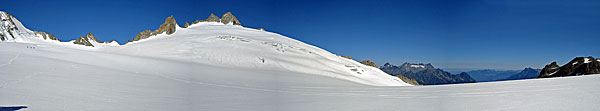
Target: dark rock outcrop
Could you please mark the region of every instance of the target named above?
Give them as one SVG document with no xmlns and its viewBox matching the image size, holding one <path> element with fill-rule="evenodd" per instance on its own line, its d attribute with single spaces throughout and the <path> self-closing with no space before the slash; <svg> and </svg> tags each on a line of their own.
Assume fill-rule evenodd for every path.
<svg viewBox="0 0 600 111">
<path fill-rule="evenodd" d="M 468 74 L 464 72 L 460 74 L 455 75 L 445 71 L 441 69 L 434 68 L 431 64 L 424 64 L 420 63 L 420 64 L 405 63 L 400 66 L 396 66 L 386 63 L 384 66 L 380 67 L 381 70 L 393 76 L 403 75 L 404 76 L 411 79 L 415 79 L 419 84 L 428 85 L 448 84 L 465 83 L 472 83 L 476 81 L 468 75 Z"/>
<path fill-rule="evenodd" d="M 373 62 L 369 60 L 363 60 L 365 61 L 361 61 L 360 63 L 365 65 L 370 66 L 377 68 L 379 67 Z"/>
<path fill-rule="evenodd" d="M 591 57 L 577 57 L 572 60 L 566 64 L 562 66 L 559 67 L 556 62 L 552 62 L 552 63 L 545 66 L 541 71 L 538 77 L 539 78 L 559 77 L 570 76 L 584 75 L 593 74 L 600 74 L 600 60 L 590 56 Z"/>
</svg>

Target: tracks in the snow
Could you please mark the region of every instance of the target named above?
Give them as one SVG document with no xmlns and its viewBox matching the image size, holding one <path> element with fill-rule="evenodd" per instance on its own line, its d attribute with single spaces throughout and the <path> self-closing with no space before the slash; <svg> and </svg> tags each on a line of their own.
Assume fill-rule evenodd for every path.
<svg viewBox="0 0 600 111">
<path fill-rule="evenodd" d="M 13 61 L 17 59 L 18 59 L 21 54 L 19 52 L 17 55 L 10 59 L 7 63 L 1 64 L 0 63 L 0 67 L 2 67 L 12 64 Z"/>
</svg>

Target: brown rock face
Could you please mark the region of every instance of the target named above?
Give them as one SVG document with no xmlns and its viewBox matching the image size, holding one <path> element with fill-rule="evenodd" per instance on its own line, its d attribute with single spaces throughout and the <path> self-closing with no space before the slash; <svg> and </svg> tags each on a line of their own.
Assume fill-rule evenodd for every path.
<svg viewBox="0 0 600 111">
<path fill-rule="evenodd" d="M 143 32 L 138 33 L 138 35 L 131 40 L 131 42 L 140 40 L 145 39 L 151 36 L 153 36 L 159 34 L 165 33 L 169 35 L 174 33 L 176 30 L 176 26 L 177 24 L 173 16 L 171 16 L 167 18 L 163 24 L 161 24 L 159 28 L 154 31 L 147 30 L 141 31 Z M 129 43 L 129 42 L 130 41 L 126 42 Z"/>
<path fill-rule="evenodd" d="M 341 57 L 349 59 L 353 59 L 349 56 L 341 56 Z"/>
<path fill-rule="evenodd" d="M 241 25 L 241 24 L 237 19 L 231 12 L 228 12 L 226 13 L 222 16 L 221 21 L 223 24 L 229 24 L 231 21 L 233 25 Z"/>
<path fill-rule="evenodd" d="M 43 36 L 42 37 L 45 41 L 46 39 L 55 40 L 61 42 L 61 40 L 57 39 L 53 34 L 40 31 L 33 31 L 35 35 Z"/>
<path fill-rule="evenodd" d="M 72 43 L 82 45 L 94 47 L 89 41 L 87 37 L 81 36 Z"/>
<path fill-rule="evenodd" d="M 176 22 L 173 16 L 168 17 L 165 21 L 165 23 L 164 23 L 156 30 L 155 31 L 156 34 L 163 34 L 161 33 L 165 32 L 170 35 L 171 33 L 172 35 L 175 31 L 177 23 Z"/>
<path fill-rule="evenodd" d="M 365 60 L 363 61 L 359 62 L 365 65 L 370 66 L 377 68 L 379 67 L 373 62 L 369 60 Z"/>
<path fill-rule="evenodd" d="M 53 34 L 49 33 L 48 35 L 49 39 L 54 40 L 58 40 L 56 41 L 62 42 L 62 41 L 55 37 Z"/>
<path fill-rule="evenodd" d="M 219 17 L 218 17 L 212 13 L 211 14 L 205 21 L 212 22 L 220 22 L 220 21 Z"/>
<path fill-rule="evenodd" d="M 101 41 L 96 38 L 92 33 L 88 33 L 87 35 L 86 33 L 86 37 L 89 41 L 90 40 L 94 41 L 98 43 L 105 43 Z"/>
<path fill-rule="evenodd" d="M 397 75 L 398 78 L 409 84 L 414 85 L 421 85 L 415 80 L 417 79 L 411 79 L 406 77 L 402 75 Z"/>
<path fill-rule="evenodd" d="M 145 39 L 151 36 L 164 33 L 169 34 L 173 34 L 176 30 L 176 26 L 177 24 L 173 16 L 169 17 L 165 20 L 165 22 L 159 28 L 154 31 L 146 30 L 138 33 L 138 35 L 129 41 L 127 43 L 140 40 Z M 183 28 L 187 28 L 191 25 L 196 24 L 202 22 L 220 22 L 225 24 L 229 24 L 230 23 L 234 25 L 241 25 L 241 24 L 237 18 L 230 12 L 228 12 L 223 15 L 222 19 L 218 17 L 212 13 L 210 15 L 207 19 L 201 20 L 197 20 L 191 23 L 186 22 Z"/>
<path fill-rule="evenodd" d="M 241 24 L 237 19 L 231 12 L 228 12 L 224 14 L 222 18 L 217 17 L 217 16 L 212 13 L 210 15 L 207 19 L 201 20 L 196 20 L 193 22 L 189 24 L 191 25 L 196 24 L 202 22 L 220 22 L 224 24 L 227 24 L 232 23 L 234 25 L 241 25 Z M 186 27 L 185 25 L 184 27 Z"/>
</svg>

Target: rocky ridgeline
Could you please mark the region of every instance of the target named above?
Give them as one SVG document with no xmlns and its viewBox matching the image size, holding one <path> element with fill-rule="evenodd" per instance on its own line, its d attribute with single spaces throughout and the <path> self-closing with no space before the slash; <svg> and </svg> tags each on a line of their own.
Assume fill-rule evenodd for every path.
<svg viewBox="0 0 600 111">
<path fill-rule="evenodd" d="M 45 40 L 51 40 L 63 42 L 53 35 L 53 34 L 40 31 L 30 31 L 22 26 L 21 22 L 19 21 L 13 16 L 3 11 L 0 11 L 0 41 L 15 41 L 19 37 L 37 37 L 41 38 Z M 165 21 L 159 28 L 153 31 L 149 30 L 145 30 L 141 32 L 139 32 L 137 36 L 127 41 L 127 43 L 144 39 L 160 34 L 167 34 L 169 35 L 175 33 L 176 29 L 178 25 L 173 16 L 169 16 Z M 207 19 L 201 20 L 197 20 L 191 23 L 186 22 L 183 28 L 186 28 L 194 24 L 197 24 L 201 22 L 217 22 L 225 24 L 240 25 L 242 24 L 239 21 L 231 12 L 227 12 L 220 18 L 213 14 L 210 15 Z M 108 42 L 99 41 L 93 34 L 89 33 L 85 36 L 80 36 L 78 39 L 69 41 L 78 45 L 82 45 L 92 47 L 94 47 L 94 42 L 99 43 L 117 43 L 113 40 Z M 20 29 L 21 26 L 24 29 Z"/>
<path fill-rule="evenodd" d="M 177 23 L 173 16 L 169 16 L 165 21 L 159 28 L 153 31 L 149 30 L 145 30 L 141 32 L 135 37 L 127 42 L 127 43 L 144 39 L 160 34 L 166 33 L 168 35 L 175 33 L 177 25 Z M 186 28 L 194 24 L 196 24 L 202 22 L 220 22 L 224 24 L 230 24 L 230 23 L 234 25 L 241 25 L 241 24 L 233 14 L 229 12 L 228 12 L 224 14 L 222 18 L 220 18 L 215 15 L 211 13 L 207 19 L 201 20 L 197 20 L 191 23 L 186 22 L 182 28 Z"/>
<path fill-rule="evenodd" d="M 55 37 L 53 34 L 40 31 L 33 31 L 35 35 L 40 36 L 42 36 L 44 40 L 50 39 L 51 40 L 55 40 L 61 42 L 62 42 L 62 41 Z"/>
<path fill-rule="evenodd" d="M 93 42 L 100 43 L 106 43 L 117 42 L 113 40 L 108 42 L 104 42 L 97 39 L 92 33 L 88 33 L 88 34 L 85 35 L 87 36 L 81 36 L 77 39 L 74 41 L 72 42 L 75 44 L 87 46 L 93 47 L 95 46 L 91 43 Z"/>
<path fill-rule="evenodd" d="M 146 30 L 145 30 L 141 32 L 135 37 L 130 41 L 128 41 L 128 43 L 130 42 L 137 41 L 148 38 L 148 37 L 153 36 L 159 34 L 165 33 L 169 35 L 175 32 L 177 24 L 173 16 L 169 16 L 171 17 L 167 17 L 167 18 L 163 24 L 161 24 L 159 28 L 154 31 Z"/>
<path fill-rule="evenodd" d="M 590 56 L 591 57 L 577 57 L 572 60 L 566 64 L 562 66 L 559 66 L 556 62 L 552 62 L 552 63 L 545 66 L 541 71 L 538 77 L 539 78 L 559 77 L 570 76 L 586 75 L 593 74 L 600 74 L 600 60 Z"/>
</svg>

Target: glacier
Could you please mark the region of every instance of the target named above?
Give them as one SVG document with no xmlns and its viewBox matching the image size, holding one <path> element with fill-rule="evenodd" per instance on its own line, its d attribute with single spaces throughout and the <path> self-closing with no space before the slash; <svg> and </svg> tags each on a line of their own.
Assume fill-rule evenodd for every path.
<svg viewBox="0 0 600 111">
<path fill-rule="evenodd" d="M 571 77 L 522 80 L 497 82 L 428 86 L 412 86 L 395 77 L 386 74 L 379 69 L 361 64 L 353 60 L 344 58 L 322 49 L 276 33 L 217 22 L 203 22 L 184 28 L 177 27 L 176 32 L 170 35 L 162 34 L 123 45 L 109 44 L 97 44 L 91 47 L 65 42 L 46 40 L 20 25 L 20 36 L 5 42 L 0 42 L 0 106 L 24 105 L 27 111 L 82 111 L 137 110 L 147 111 L 162 110 L 179 111 L 202 110 L 261 110 L 265 111 L 276 110 L 304 111 L 309 110 L 419 110 L 436 111 L 441 110 L 456 111 L 505 110 L 600 110 L 600 100 L 599 75 L 590 75 Z"/>
</svg>

